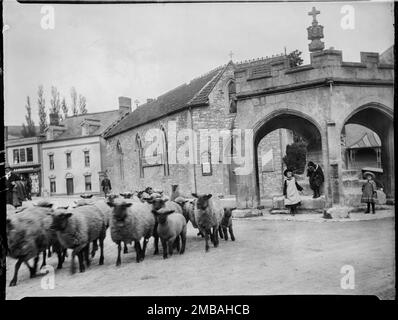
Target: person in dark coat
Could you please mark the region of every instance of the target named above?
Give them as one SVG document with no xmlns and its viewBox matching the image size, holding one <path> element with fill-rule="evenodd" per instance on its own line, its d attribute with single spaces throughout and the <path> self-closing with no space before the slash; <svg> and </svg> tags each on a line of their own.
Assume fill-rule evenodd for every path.
<svg viewBox="0 0 398 320">
<path fill-rule="evenodd" d="M 284 182 L 283 189 L 283 194 L 285 197 L 285 206 L 290 209 L 290 213 L 291 215 L 295 215 L 297 208 L 301 203 L 301 198 L 298 192 L 303 190 L 303 189 L 297 182 L 293 175 L 293 170 L 288 168 L 284 171 L 284 175 L 286 178 Z"/>
<path fill-rule="evenodd" d="M 324 175 L 322 170 L 320 166 L 311 161 L 309 161 L 307 167 L 307 177 L 309 177 L 309 180 L 310 186 L 313 191 L 313 198 L 316 198 L 320 197 L 320 189 L 324 181 Z"/>
<path fill-rule="evenodd" d="M 104 178 L 101 183 L 101 186 L 105 196 L 106 198 L 108 194 L 109 194 L 112 189 L 110 180 L 107 175 L 104 175 Z"/>
<path fill-rule="evenodd" d="M 25 185 L 23 181 L 22 181 L 20 177 L 17 178 L 19 179 L 15 181 L 15 184 L 13 190 L 13 206 L 17 208 L 17 207 L 22 206 L 22 202 L 25 201 L 26 201 L 26 196 Z"/>
<path fill-rule="evenodd" d="M 20 178 L 13 172 L 12 172 L 10 167 L 8 166 L 7 165 L 5 169 L 6 189 L 6 203 L 12 205 L 14 205 L 13 192 L 14 186 L 15 188 L 15 182 Z"/>
<path fill-rule="evenodd" d="M 376 190 L 377 190 L 376 184 L 374 180 L 375 179 L 375 175 L 371 172 L 366 172 L 365 171 L 364 176 L 366 179 L 366 181 L 362 187 L 362 193 L 361 202 L 367 204 L 367 209 L 364 214 L 366 214 L 370 213 L 370 206 L 372 206 L 372 213 L 375 214 L 375 202 L 377 198 L 377 194 Z"/>
<path fill-rule="evenodd" d="M 32 185 L 32 181 L 29 175 L 28 175 L 25 181 L 25 186 L 26 196 L 28 200 L 32 200 L 31 195 Z"/>
</svg>

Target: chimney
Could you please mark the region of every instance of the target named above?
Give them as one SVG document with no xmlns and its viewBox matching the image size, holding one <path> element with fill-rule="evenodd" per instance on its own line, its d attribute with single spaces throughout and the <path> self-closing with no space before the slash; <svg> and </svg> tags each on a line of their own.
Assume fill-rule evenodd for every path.
<svg viewBox="0 0 398 320">
<path fill-rule="evenodd" d="M 58 126 L 59 124 L 59 115 L 56 113 L 51 113 L 49 114 L 50 120 L 50 126 Z"/>
<path fill-rule="evenodd" d="M 119 110 L 121 111 L 125 111 L 130 112 L 131 110 L 131 98 L 127 97 L 124 97 L 122 96 L 118 98 L 119 104 Z"/>
</svg>

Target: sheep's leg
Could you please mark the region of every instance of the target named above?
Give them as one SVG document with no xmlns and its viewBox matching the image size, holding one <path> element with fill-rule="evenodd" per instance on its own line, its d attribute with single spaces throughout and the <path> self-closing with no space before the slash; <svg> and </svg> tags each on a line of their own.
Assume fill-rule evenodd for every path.
<svg viewBox="0 0 398 320">
<path fill-rule="evenodd" d="M 226 226 L 222 226 L 223 234 L 224 234 L 224 238 L 227 242 L 228 239 L 228 235 L 227 228 Z"/>
<path fill-rule="evenodd" d="M 204 234 L 205 240 L 205 251 L 207 252 L 209 249 L 209 232 L 207 231 L 205 231 L 205 236 Z"/>
<path fill-rule="evenodd" d="M 167 241 L 162 239 L 161 240 L 163 251 L 163 258 L 166 259 L 168 258 L 167 249 Z"/>
<path fill-rule="evenodd" d="M 15 265 L 14 274 L 13 278 L 12 279 L 10 282 L 9 286 L 12 287 L 12 286 L 16 286 L 17 281 L 17 277 L 19 269 L 22 263 L 23 261 L 24 263 L 23 259 L 18 259 Z"/>
<path fill-rule="evenodd" d="M 47 249 L 48 249 L 48 257 L 50 258 L 52 255 L 52 248 L 50 244 Z"/>
<path fill-rule="evenodd" d="M 32 268 L 30 268 L 30 278 L 34 278 L 36 275 L 37 267 L 39 259 L 39 255 L 37 255 L 34 259 L 34 264 Z"/>
<path fill-rule="evenodd" d="M 76 254 L 75 250 L 72 251 L 71 262 L 71 273 L 74 274 L 76 272 L 75 259 Z"/>
<path fill-rule="evenodd" d="M 90 265 L 89 250 L 89 244 L 87 244 L 86 247 L 83 248 L 82 253 L 84 256 L 84 258 L 86 262 L 87 267 L 91 266 Z"/>
<path fill-rule="evenodd" d="M 103 265 L 104 261 L 104 238 L 101 237 L 99 240 L 100 250 L 100 254 L 99 265 Z"/>
<path fill-rule="evenodd" d="M 139 241 L 135 241 L 135 245 L 136 257 L 136 261 L 138 264 L 141 260 L 141 246 Z"/>
<path fill-rule="evenodd" d="M 180 252 L 180 238 L 181 237 L 177 236 L 174 243 L 175 243 L 175 246 L 177 250 L 177 252 Z"/>
<path fill-rule="evenodd" d="M 124 242 L 124 249 L 123 253 L 126 254 L 128 253 L 128 248 L 126 242 Z"/>
<path fill-rule="evenodd" d="M 218 229 L 219 235 L 219 236 L 222 240 L 223 238 L 223 231 L 221 226 L 220 225 Z"/>
<path fill-rule="evenodd" d="M 43 260 L 41 265 L 40 268 L 41 270 L 46 264 L 46 256 L 47 250 L 44 250 L 43 253 Z"/>
<path fill-rule="evenodd" d="M 177 240 L 179 244 L 178 238 L 174 239 L 170 239 L 168 242 L 168 252 L 171 257 L 173 254 L 174 244 L 175 246 Z"/>
<path fill-rule="evenodd" d="M 141 257 L 143 261 L 144 260 L 146 251 L 147 244 L 149 240 L 148 238 L 144 238 L 143 243 L 142 253 Z"/>
<path fill-rule="evenodd" d="M 84 259 L 85 252 L 83 252 L 87 249 L 85 248 L 83 248 L 78 254 L 79 268 L 80 273 L 85 272 Z"/>
<path fill-rule="evenodd" d="M 94 240 L 93 243 L 92 252 L 91 250 L 91 255 L 92 259 L 94 257 L 96 252 L 98 249 L 98 245 L 97 240 Z"/>
<path fill-rule="evenodd" d="M 155 223 L 154 231 L 153 232 L 154 242 L 155 252 L 154 250 L 154 255 L 157 255 L 159 252 L 159 247 L 158 245 L 159 241 L 159 237 L 157 233 L 157 223 Z"/>
<path fill-rule="evenodd" d="M 116 264 L 116 266 L 120 266 L 121 264 L 121 241 L 119 241 L 117 242 L 118 248 L 118 254 Z"/>
<path fill-rule="evenodd" d="M 62 269 L 62 265 L 64 261 L 64 253 L 62 249 L 58 248 L 57 248 L 56 252 L 58 257 L 58 262 L 57 269 Z"/>
<path fill-rule="evenodd" d="M 182 241 L 181 247 L 180 254 L 183 254 L 185 252 L 186 240 L 186 232 L 183 231 L 180 236 L 181 238 L 181 243 Z"/>
<path fill-rule="evenodd" d="M 232 225 L 230 225 L 229 228 L 229 232 L 231 236 L 231 240 L 234 241 L 235 241 L 235 237 L 233 231 Z"/>
<path fill-rule="evenodd" d="M 219 242 L 218 233 L 218 228 L 219 230 L 218 225 L 217 227 L 213 227 L 213 239 L 214 237 L 213 241 L 214 239 L 213 245 L 214 243 L 214 247 L 218 247 Z"/>
</svg>

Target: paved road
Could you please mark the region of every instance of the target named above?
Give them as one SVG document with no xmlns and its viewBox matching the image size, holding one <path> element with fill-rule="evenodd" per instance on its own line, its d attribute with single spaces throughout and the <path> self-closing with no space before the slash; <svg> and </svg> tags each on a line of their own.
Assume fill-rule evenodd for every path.
<svg viewBox="0 0 398 320">
<path fill-rule="evenodd" d="M 189 224 L 187 247 L 186 253 L 164 260 L 159 256 L 153 256 L 152 240 L 150 240 L 148 254 L 144 262 L 136 264 L 133 247 L 129 247 L 129 253 L 122 256 L 122 266 L 115 267 L 116 247 L 108 235 L 105 245 L 105 265 L 98 266 L 98 255 L 94 258 L 92 266 L 86 272 L 73 275 L 69 273 L 69 260 L 65 261 L 65 269 L 55 272 L 55 289 L 45 290 L 41 288 L 41 276 L 30 280 L 26 266 L 21 267 L 17 287 L 6 288 L 7 299 L 17 299 L 27 296 L 112 295 L 229 295 L 250 294 L 254 295 L 299 294 L 372 294 L 384 299 L 391 299 L 395 298 L 394 225 L 394 218 L 388 218 L 377 220 L 327 223 L 288 221 L 271 221 L 260 218 L 234 219 L 236 241 L 221 242 L 220 246 L 205 253 L 203 240 L 196 236 L 196 232 Z M 340 285 L 343 276 L 340 272 L 343 265 L 352 265 L 355 271 L 355 290 L 343 290 Z M 11 279 L 15 260 L 7 259 L 7 282 Z M 48 263 L 55 266 L 57 258 L 51 257 Z"/>
</svg>

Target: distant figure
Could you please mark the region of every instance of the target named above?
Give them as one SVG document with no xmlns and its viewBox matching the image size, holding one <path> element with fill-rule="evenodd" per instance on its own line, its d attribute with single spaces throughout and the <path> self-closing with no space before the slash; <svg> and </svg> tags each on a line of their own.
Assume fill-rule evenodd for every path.
<svg viewBox="0 0 398 320">
<path fill-rule="evenodd" d="M 27 176 L 27 177 L 24 182 L 25 182 L 25 186 L 26 196 L 28 200 L 32 200 L 31 195 L 32 185 L 32 181 L 30 177 L 31 176 Z"/>
<path fill-rule="evenodd" d="M 298 184 L 293 176 L 293 170 L 291 169 L 286 169 L 284 172 L 284 176 L 286 177 L 283 188 L 283 194 L 285 197 L 285 206 L 290 209 L 290 213 L 291 215 L 295 215 L 297 208 L 301 203 L 301 198 L 298 192 L 303 190 L 303 188 Z"/>
<path fill-rule="evenodd" d="M 148 187 L 143 191 L 149 195 L 153 194 L 154 192 L 152 187 Z"/>
<path fill-rule="evenodd" d="M 320 166 L 311 161 L 309 161 L 307 167 L 307 177 L 309 177 L 309 180 L 310 186 L 313 191 L 313 198 L 316 198 L 320 197 L 320 189 L 324 181 L 324 175 L 322 170 Z"/>
<path fill-rule="evenodd" d="M 178 185 L 171 185 L 172 190 L 170 198 L 171 201 L 173 201 L 180 196 L 179 188 Z"/>
<path fill-rule="evenodd" d="M 13 172 L 12 172 L 10 167 L 8 166 L 5 167 L 6 189 L 7 191 L 6 194 L 6 203 L 12 205 L 14 205 L 13 194 L 13 190 L 15 186 L 15 182 L 19 179 L 17 175 Z"/>
<path fill-rule="evenodd" d="M 364 176 L 367 180 L 362 187 L 362 193 L 361 202 L 367 204 L 367 209 L 364 214 L 366 214 L 370 213 L 370 204 L 372 207 L 372 213 L 375 214 L 375 201 L 377 198 L 377 194 L 376 190 L 377 190 L 376 184 L 374 180 L 375 179 L 375 175 L 371 172 L 368 171 L 364 173 Z"/>
<path fill-rule="evenodd" d="M 107 196 L 110 192 L 112 190 L 111 186 L 111 182 L 107 175 L 105 174 L 103 179 L 101 183 L 101 186 L 104 193 L 104 196 L 107 197 Z"/>
<path fill-rule="evenodd" d="M 13 203 L 14 207 L 18 207 L 22 206 L 22 202 L 25 201 L 26 201 L 26 196 L 25 185 L 23 181 L 18 176 L 13 189 Z"/>
</svg>

